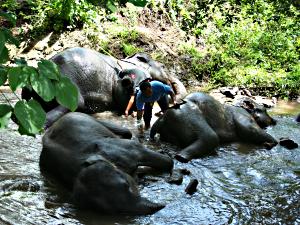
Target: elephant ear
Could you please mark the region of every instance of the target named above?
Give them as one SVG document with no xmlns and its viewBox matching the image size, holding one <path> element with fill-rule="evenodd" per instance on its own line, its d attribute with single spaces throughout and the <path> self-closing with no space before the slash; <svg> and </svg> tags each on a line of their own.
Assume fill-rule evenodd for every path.
<svg viewBox="0 0 300 225">
<path fill-rule="evenodd" d="M 82 165 L 85 167 L 87 167 L 96 163 L 100 161 L 107 161 L 103 156 L 99 155 L 92 155 L 90 156 L 84 161 Z"/>
<path fill-rule="evenodd" d="M 121 80 L 121 83 L 122 87 L 128 88 L 127 87 L 133 86 L 134 81 L 133 80 L 131 77 L 127 76 L 125 77 Z"/>
</svg>

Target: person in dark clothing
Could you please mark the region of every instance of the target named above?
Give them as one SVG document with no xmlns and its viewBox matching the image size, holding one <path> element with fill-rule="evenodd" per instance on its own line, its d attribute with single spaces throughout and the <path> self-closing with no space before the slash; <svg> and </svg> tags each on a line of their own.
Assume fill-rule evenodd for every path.
<svg viewBox="0 0 300 225">
<path fill-rule="evenodd" d="M 171 87 L 159 81 L 153 81 L 148 82 L 146 81 L 140 84 L 140 89 L 137 93 L 136 98 L 137 116 L 137 120 L 140 125 L 141 123 L 141 118 L 143 117 L 145 125 L 145 129 L 149 129 L 152 116 L 152 113 L 153 103 L 157 101 L 160 107 L 162 112 L 163 112 L 169 107 L 169 103 L 168 96 L 169 94 L 171 97 L 172 102 L 175 106 L 176 101 L 175 99 L 175 95 Z"/>
</svg>

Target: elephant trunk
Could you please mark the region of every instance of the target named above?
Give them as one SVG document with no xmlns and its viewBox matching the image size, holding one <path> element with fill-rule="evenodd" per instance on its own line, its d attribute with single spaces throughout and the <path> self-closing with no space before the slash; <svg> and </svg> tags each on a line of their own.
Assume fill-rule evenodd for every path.
<svg viewBox="0 0 300 225">
<path fill-rule="evenodd" d="M 152 168 L 156 170 L 156 171 L 165 172 L 171 172 L 173 168 L 174 164 L 173 160 L 168 156 L 155 152 L 145 149 L 145 151 L 142 158 L 140 158 L 138 167 L 139 166 L 147 166 Z"/>
<path fill-rule="evenodd" d="M 156 134 L 157 133 L 158 133 L 160 126 L 161 122 L 160 122 L 162 117 L 160 117 L 152 126 L 150 132 L 150 138 L 153 139 L 154 139 L 154 138 Z"/>
<path fill-rule="evenodd" d="M 140 198 L 142 199 L 137 203 L 135 208 L 133 209 L 132 213 L 134 213 L 136 215 L 143 215 L 152 214 L 160 210 L 165 207 L 165 205 L 157 203 L 152 202 L 144 198 Z"/>
</svg>

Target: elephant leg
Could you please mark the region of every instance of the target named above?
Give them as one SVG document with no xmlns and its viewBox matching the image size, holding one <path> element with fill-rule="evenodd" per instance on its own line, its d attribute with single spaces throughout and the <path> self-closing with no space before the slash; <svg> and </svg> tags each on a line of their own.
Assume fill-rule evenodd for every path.
<svg viewBox="0 0 300 225">
<path fill-rule="evenodd" d="M 46 122 L 44 126 L 45 129 L 47 129 L 57 120 L 65 114 L 71 111 L 65 107 L 61 106 L 59 106 L 55 108 L 50 111 L 46 114 Z"/>
<path fill-rule="evenodd" d="M 210 132 L 210 134 L 203 135 L 197 139 L 192 143 L 188 146 L 181 150 L 175 157 L 178 161 L 185 163 L 186 163 L 193 159 L 202 157 L 207 155 L 211 153 L 218 145 L 219 147 L 219 139 L 217 135 L 213 130 L 209 129 L 207 130 L 203 130 L 203 132 Z"/>
<path fill-rule="evenodd" d="M 99 123 L 100 123 L 111 131 L 115 134 L 121 137 L 121 138 L 130 139 L 132 138 L 132 134 L 130 130 L 126 128 L 120 126 L 106 121 L 99 121 Z"/>
<path fill-rule="evenodd" d="M 84 95 L 85 106 L 84 106 L 86 111 L 91 112 L 100 112 L 111 109 L 112 105 L 112 95 L 99 93 L 95 92 L 89 92 Z"/>
<path fill-rule="evenodd" d="M 60 105 L 55 108 L 47 112 L 46 118 L 46 122 L 44 126 L 45 129 L 48 129 L 54 122 L 67 113 L 71 111 L 70 110 L 63 106 Z M 77 109 L 81 109 L 84 108 L 84 100 L 81 94 L 79 92 L 78 105 Z"/>
</svg>

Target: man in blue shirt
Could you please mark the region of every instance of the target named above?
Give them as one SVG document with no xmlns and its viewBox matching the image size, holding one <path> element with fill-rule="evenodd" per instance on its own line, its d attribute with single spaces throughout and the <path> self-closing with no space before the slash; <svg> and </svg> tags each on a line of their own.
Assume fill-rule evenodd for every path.
<svg viewBox="0 0 300 225">
<path fill-rule="evenodd" d="M 138 122 L 140 121 L 142 117 L 143 117 L 145 124 L 145 129 L 149 129 L 150 127 L 150 123 L 152 116 L 152 112 L 153 104 L 156 100 L 157 101 L 163 113 L 169 106 L 168 95 L 170 95 L 172 100 L 173 104 L 175 104 L 175 95 L 173 91 L 170 86 L 166 85 L 161 82 L 157 81 L 145 81 L 140 84 L 140 89 L 137 94 L 136 99 L 137 114 L 137 118 Z"/>
</svg>

